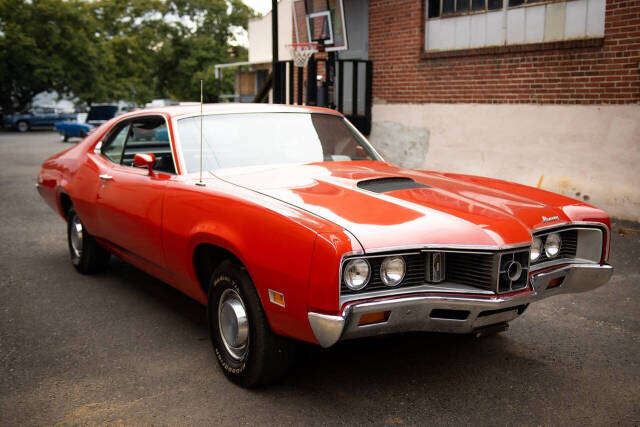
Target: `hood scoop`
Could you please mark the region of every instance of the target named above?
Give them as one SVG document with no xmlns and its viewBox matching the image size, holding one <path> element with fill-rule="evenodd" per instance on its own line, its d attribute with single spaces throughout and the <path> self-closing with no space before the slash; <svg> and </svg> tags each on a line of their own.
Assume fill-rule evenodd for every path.
<svg viewBox="0 0 640 427">
<path fill-rule="evenodd" d="M 431 188 L 430 186 L 417 182 L 410 178 L 402 177 L 389 177 L 387 178 L 379 178 L 360 181 L 357 183 L 357 187 L 365 190 L 377 193 L 383 193 L 398 190 L 421 188 Z"/>
</svg>

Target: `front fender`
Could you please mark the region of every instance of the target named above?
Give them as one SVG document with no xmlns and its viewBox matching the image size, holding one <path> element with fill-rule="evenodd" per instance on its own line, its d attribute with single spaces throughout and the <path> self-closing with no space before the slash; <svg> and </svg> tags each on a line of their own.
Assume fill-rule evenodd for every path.
<svg viewBox="0 0 640 427">
<path fill-rule="evenodd" d="M 308 295 L 308 311 L 330 314 L 336 314 L 340 309 L 340 270 L 342 259 L 345 255 L 364 253 L 362 246 L 350 233 L 343 231 L 341 232 L 319 233 L 315 241 L 310 275 Z"/>
<path fill-rule="evenodd" d="M 199 302 L 206 303 L 206 298 L 198 280 L 193 263 L 194 250 L 198 245 L 205 243 L 217 246 L 235 255 L 243 264 L 252 279 L 270 325 L 275 333 L 313 342 L 313 336 L 307 320 L 307 291 L 312 256 L 317 232 L 303 223 L 301 211 L 252 193 L 234 186 L 229 186 L 233 194 L 227 192 L 227 184 L 210 181 L 205 188 L 178 182 L 171 184 L 167 189 L 163 211 L 163 241 L 167 269 L 180 277 L 179 289 L 190 295 L 197 293 Z M 284 294 L 285 307 L 272 303 L 269 298 L 269 289 Z"/>
</svg>

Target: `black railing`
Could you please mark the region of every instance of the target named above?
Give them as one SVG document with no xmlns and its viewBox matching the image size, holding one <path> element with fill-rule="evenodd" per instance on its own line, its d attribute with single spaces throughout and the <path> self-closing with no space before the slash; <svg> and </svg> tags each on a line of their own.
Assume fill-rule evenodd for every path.
<svg viewBox="0 0 640 427">
<path fill-rule="evenodd" d="M 282 61 L 278 63 L 279 70 L 278 74 L 281 82 L 279 86 L 280 93 L 274 98 L 284 100 L 291 104 L 318 106 L 336 109 L 345 115 L 363 134 L 369 135 L 371 128 L 372 84 L 372 62 L 368 60 L 334 60 L 332 55 L 327 59 L 317 59 L 311 58 L 306 68 L 307 79 L 305 85 L 303 69 L 294 67 L 293 61 Z M 316 79 L 319 63 L 324 64 L 324 77 L 321 82 Z M 287 74 L 289 83 L 288 88 L 288 97 L 286 84 Z"/>
<path fill-rule="evenodd" d="M 371 128 L 372 86 L 372 62 L 368 60 L 338 60 L 337 86 L 338 88 L 336 109 L 345 115 L 360 131 L 366 135 L 370 134 Z M 350 109 L 347 105 L 347 89 L 351 88 Z M 351 63 L 351 70 L 350 77 L 345 71 L 345 65 Z M 364 78 L 364 88 L 359 83 L 361 78 Z M 360 109 L 360 102 L 362 102 L 362 109 Z"/>
</svg>

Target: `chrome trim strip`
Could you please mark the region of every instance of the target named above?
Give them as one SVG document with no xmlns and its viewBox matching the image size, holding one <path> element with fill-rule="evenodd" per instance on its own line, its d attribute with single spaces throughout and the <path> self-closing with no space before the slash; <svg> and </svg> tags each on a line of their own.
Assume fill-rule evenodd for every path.
<svg viewBox="0 0 640 427">
<path fill-rule="evenodd" d="M 381 154 L 377 151 L 373 145 L 346 117 L 342 116 L 345 122 L 352 132 L 354 132 L 361 140 L 360 142 L 364 141 L 368 149 L 374 153 L 378 157 L 377 161 L 386 162 Z"/>
<path fill-rule="evenodd" d="M 593 222 L 576 222 L 569 225 L 563 225 L 556 227 L 545 227 L 545 230 L 541 231 L 539 229 L 535 231 L 534 236 L 544 236 L 554 232 L 556 228 L 560 228 L 559 232 L 573 230 L 580 230 L 599 231 L 601 234 L 601 241 L 605 238 L 604 230 L 609 231 L 605 224 Z M 576 254 L 576 258 L 559 258 L 553 259 L 537 264 L 531 264 L 531 271 L 536 271 L 558 265 L 569 264 L 582 264 L 587 263 L 600 264 L 600 259 L 596 260 L 577 258 L 580 245 L 580 240 L 578 235 Z M 609 235 L 607 234 L 607 244 L 605 260 L 608 258 Z M 600 257 L 602 257 L 603 248 L 601 242 L 600 246 Z"/>
<path fill-rule="evenodd" d="M 606 250 L 604 259 L 607 260 L 610 254 L 611 238 L 611 230 L 605 223 L 593 221 L 571 221 L 560 224 L 555 224 L 547 226 L 537 228 L 532 231 L 532 234 L 535 235 L 536 233 L 550 229 L 562 227 L 581 226 L 589 226 L 598 227 L 602 229 L 606 230 Z"/>
<path fill-rule="evenodd" d="M 585 225 L 599 227 L 607 231 L 605 243 L 606 245 L 606 250 L 604 260 L 607 261 L 609 257 L 610 253 L 611 241 L 611 229 L 605 224 L 600 222 L 588 221 L 578 221 L 571 223 L 577 225 Z"/>
<path fill-rule="evenodd" d="M 422 251 L 409 251 L 407 252 L 402 252 L 398 253 L 394 252 L 393 253 L 385 254 L 369 255 L 365 253 L 362 257 L 367 259 L 372 258 L 379 258 L 391 256 L 403 256 L 416 255 L 420 255 Z"/>
<path fill-rule="evenodd" d="M 493 296 L 497 295 L 492 291 L 479 288 L 473 288 L 469 286 L 454 284 L 445 281 L 437 284 L 430 284 L 426 283 L 422 285 L 385 289 L 363 293 L 341 295 L 340 300 L 340 305 L 342 308 L 345 304 L 360 300 L 366 299 L 386 297 L 392 297 L 418 293 L 431 292 L 458 294 L 471 294 Z M 454 286 L 460 286 L 455 289 Z M 447 284 L 451 285 L 448 288 Z"/>
<path fill-rule="evenodd" d="M 500 252 L 495 255 L 497 264 L 496 290 L 496 294 L 501 294 L 500 289 L 500 276 L 502 272 L 500 268 L 502 261 L 502 256 L 512 254 L 513 256 L 513 260 L 515 260 L 515 253 L 525 252 L 521 250 L 512 250 Z M 522 266 L 522 270 L 529 276 L 531 271 L 530 250 L 527 250 L 527 264 L 526 268 Z M 507 293 L 522 290 L 527 287 L 527 280 L 524 281 L 524 287 L 513 290 L 512 286 L 514 282 L 510 280 L 510 289 L 501 293 Z M 529 247 L 526 249 L 530 249 L 530 245 Z"/>
<path fill-rule="evenodd" d="M 261 110 L 250 111 L 252 110 L 231 112 L 227 111 L 206 111 L 201 115 L 205 116 L 238 115 L 265 114 L 321 114 L 341 117 L 345 116 L 336 111 L 329 111 L 319 110 L 319 111 L 308 109 L 302 106 L 296 106 L 286 105 L 283 110 L 273 109 L 272 111 L 266 110 L 259 111 Z M 202 114 L 199 112 L 187 113 L 173 116 L 174 120 L 178 120 L 187 118 L 198 117 Z"/>
<path fill-rule="evenodd" d="M 111 136 L 111 133 L 115 127 L 124 122 L 153 117 L 160 117 L 164 120 L 166 127 L 170 145 L 172 158 L 174 166 L 175 174 L 164 172 L 170 175 L 179 176 L 177 160 L 173 154 L 179 150 L 174 150 L 175 145 L 173 136 L 170 130 L 169 122 L 166 116 L 161 113 L 148 113 L 146 114 L 142 114 L 127 116 L 115 122 L 107 131 L 101 140 L 97 141 L 93 148 L 93 152 L 100 155 L 112 164 L 116 165 L 114 162 L 104 155 L 101 151 L 104 139 Z M 121 164 L 117 164 L 118 166 L 135 167 Z"/>
<path fill-rule="evenodd" d="M 364 254 L 373 254 L 383 252 L 388 252 L 404 250 L 437 250 L 450 251 L 450 249 L 464 251 L 468 250 L 485 251 L 497 251 L 515 249 L 529 247 L 531 243 L 531 241 L 514 244 L 498 245 L 457 245 L 435 244 L 410 245 L 402 246 L 396 246 L 366 249 Z"/>
<path fill-rule="evenodd" d="M 186 165 L 182 149 L 182 146 L 178 129 L 177 117 L 172 117 L 172 127 L 174 135 L 176 142 L 176 152 L 178 156 L 180 164 L 183 166 L 181 169 L 183 175 L 189 174 Z M 199 116 L 199 114 L 196 115 Z"/>
</svg>

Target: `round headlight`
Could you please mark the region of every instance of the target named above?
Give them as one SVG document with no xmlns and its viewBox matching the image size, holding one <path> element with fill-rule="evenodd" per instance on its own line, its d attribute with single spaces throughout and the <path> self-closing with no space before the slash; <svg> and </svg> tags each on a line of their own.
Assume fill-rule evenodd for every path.
<svg viewBox="0 0 640 427">
<path fill-rule="evenodd" d="M 558 233 L 552 233 L 547 236 L 544 248 L 545 249 L 545 253 L 548 258 L 553 258 L 557 256 L 560 250 L 561 244 L 561 239 Z"/>
<path fill-rule="evenodd" d="M 530 252 L 530 261 L 533 262 L 537 261 L 540 258 L 542 250 L 542 240 L 538 237 L 534 237 Z"/>
<path fill-rule="evenodd" d="M 355 291 L 359 290 L 365 287 L 369 280 L 370 274 L 370 270 L 369 263 L 363 259 L 359 258 L 357 259 L 353 259 L 347 262 L 344 271 L 344 275 L 343 279 L 348 288 Z"/>
<path fill-rule="evenodd" d="M 390 286 L 395 286 L 401 282 L 404 277 L 406 268 L 405 263 L 403 258 L 399 256 L 392 256 L 384 259 L 381 265 L 380 269 L 380 273 L 381 279 L 385 285 Z"/>
</svg>

